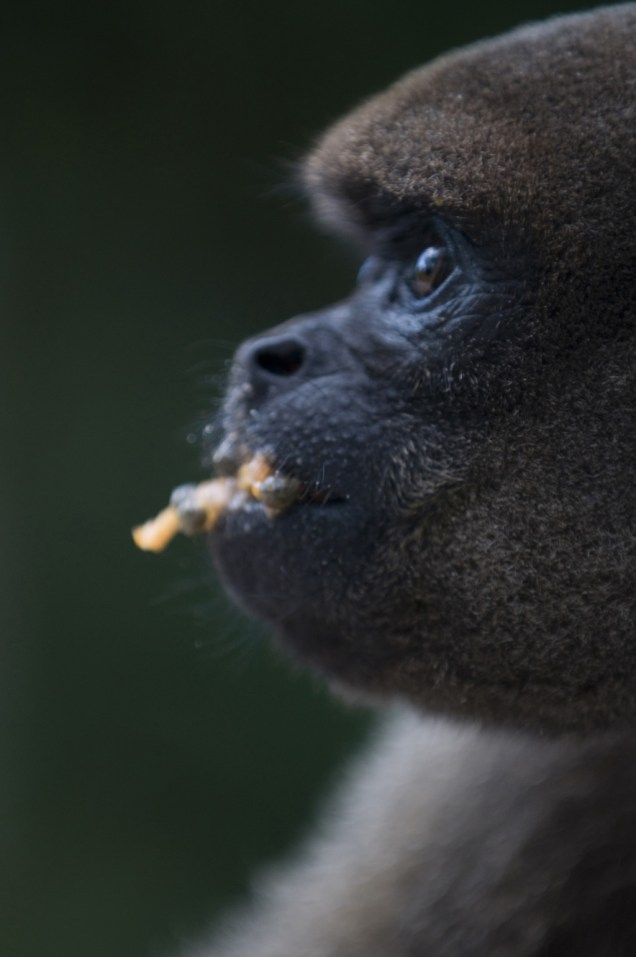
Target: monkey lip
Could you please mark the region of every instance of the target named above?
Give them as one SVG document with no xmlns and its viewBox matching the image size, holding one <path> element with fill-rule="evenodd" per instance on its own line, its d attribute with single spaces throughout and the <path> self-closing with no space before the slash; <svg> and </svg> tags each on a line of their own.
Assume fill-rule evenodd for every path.
<svg viewBox="0 0 636 957">
<path fill-rule="evenodd" d="M 344 502 L 344 498 L 336 495 L 331 489 L 321 487 L 317 482 L 307 482 L 286 472 L 272 463 L 270 456 L 260 452 L 250 453 L 243 452 L 240 459 L 236 456 L 229 458 L 226 453 L 221 457 L 222 445 L 213 458 L 218 470 L 224 480 L 236 483 L 237 491 L 244 493 L 235 500 L 235 507 L 240 507 L 241 501 L 245 501 L 245 495 L 250 500 L 260 503 L 270 515 L 276 515 L 298 504 L 319 505 L 336 504 Z"/>
</svg>

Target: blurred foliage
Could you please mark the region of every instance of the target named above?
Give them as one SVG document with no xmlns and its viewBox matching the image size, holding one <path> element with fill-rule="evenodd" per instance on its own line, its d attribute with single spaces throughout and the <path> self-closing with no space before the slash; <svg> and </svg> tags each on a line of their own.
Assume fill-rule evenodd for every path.
<svg viewBox="0 0 636 957">
<path fill-rule="evenodd" d="M 368 718 L 331 701 L 322 689 L 272 656 L 260 630 L 240 616 L 219 593 L 202 550 L 184 541 L 159 558 L 140 555 L 130 545 L 129 527 L 163 504 L 173 485 L 202 476 L 193 434 L 200 423 L 214 417 L 232 347 L 246 334 L 345 294 L 356 263 L 307 226 L 305 212 L 285 186 L 289 168 L 323 127 L 355 102 L 436 53 L 554 11 L 548 2 L 473 3 L 358 2 L 216 4 L 199 0 L 26 3 L 6 4 L 0 16 L 0 58 L 3 147 L 0 153 L 1 422 L 5 454 L 1 471 L 0 682 L 0 954 L 15 957 L 139 957 L 168 953 L 243 889 L 252 870 L 297 838 L 324 785 L 367 727 Z"/>
</svg>

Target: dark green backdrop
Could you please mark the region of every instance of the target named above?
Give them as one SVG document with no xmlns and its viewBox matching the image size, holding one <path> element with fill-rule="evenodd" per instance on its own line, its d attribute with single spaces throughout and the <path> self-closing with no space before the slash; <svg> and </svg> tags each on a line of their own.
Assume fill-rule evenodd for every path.
<svg viewBox="0 0 636 957">
<path fill-rule="evenodd" d="M 172 485 L 202 476 L 191 434 L 217 406 L 227 360 L 241 336 L 345 294 L 356 265 L 308 227 L 303 211 L 280 188 L 287 162 L 303 151 L 317 131 L 362 97 L 442 50 L 557 10 L 546 0 L 503 3 L 330 0 L 316 3 L 113 0 L 97 4 L 63 1 L 4 5 L 0 31 L 0 295 L 2 302 L 0 565 L 0 955 L 8 957 L 159 957 L 200 927 L 241 890 L 256 865 L 286 847 L 300 832 L 326 783 L 366 729 L 367 718 L 333 704 L 321 689 L 271 657 L 261 634 L 220 597 L 201 549 L 180 541 L 164 557 L 145 556 L 132 549 L 128 528 L 163 504 Z"/>
</svg>

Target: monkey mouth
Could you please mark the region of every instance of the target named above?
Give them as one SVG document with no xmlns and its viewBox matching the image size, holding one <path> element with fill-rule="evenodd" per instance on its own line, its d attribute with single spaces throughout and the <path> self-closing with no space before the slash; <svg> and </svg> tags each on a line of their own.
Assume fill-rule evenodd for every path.
<svg viewBox="0 0 636 957">
<path fill-rule="evenodd" d="M 345 501 L 315 483 L 307 483 L 275 467 L 264 453 L 248 453 L 242 450 L 240 457 L 234 448 L 230 457 L 222 442 L 214 457 L 218 476 L 197 485 L 192 483 L 181 485 L 173 491 L 169 505 L 154 518 L 133 529 L 132 533 L 136 546 L 145 551 L 160 552 L 180 532 L 191 536 L 212 531 L 226 513 L 244 511 L 250 504 L 259 506 L 268 518 L 272 519 L 296 505 L 304 504 L 325 505 Z"/>
<path fill-rule="evenodd" d="M 263 452 L 249 452 L 243 447 L 238 447 L 233 436 L 228 436 L 214 453 L 213 460 L 219 481 L 225 481 L 235 486 L 237 494 L 229 503 L 229 508 L 236 508 L 246 501 L 259 502 L 271 517 L 283 512 L 298 504 L 321 505 L 342 503 L 345 499 L 335 494 L 332 489 L 323 487 L 317 482 L 307 482 L 277 466 L 273 460 L 273 456 Z"/>
</svg>

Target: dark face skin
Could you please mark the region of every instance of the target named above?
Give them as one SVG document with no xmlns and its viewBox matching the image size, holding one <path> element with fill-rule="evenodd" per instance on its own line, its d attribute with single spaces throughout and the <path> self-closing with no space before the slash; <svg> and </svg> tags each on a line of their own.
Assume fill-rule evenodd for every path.
<svg viewBox="0 0 636 957">
<path fill-rule="evenodd" d="M 547 86 L 542 72 L 524 77 L 525 95 L 513 86 L 520 57 L 534 64 L 536 43 L 549 56 L 551 37 L 520 34 L 511 46 L 508 84 L 505 55 L 496 57 L 506 109 L 509 90 L 519 113 L 518 155 L 508 127 L 477 149 L 469 136 L 476 118 L 503 115 L 484 79 L 494 54 L 482 46 L 415 75 L 330 132 L 307 163 L 306 179 L 319 213 L 352 232 L 368 254 L 352 297 L 319 313 L 302 316 L 245 343 L 236 355 L 223 421 L 227 436 L 223 468 L 231 473 L 251 453 L 262 452 L 282 475 L 300 479 L 305 490 L 299 501 L 273 518 L 256 500 L 226 514 L 212 536 L 213 555 L 222 578 L 240 605 L 269 624 L 287 649 L 343 687 L 366 694 L 407 698 L 421 708 L 543 729 L 582 729 L 632 720 L 636 710 L 634 436 L 634 315 L 629 273 L 636 230 L 625 224 L 626 240 L 590 255 L 590 243 L 603 235 L 593 200 L 575 203 L 584 218 L 572 228 L 567 201 L 560 210 L 538 139 L 527 158 L 527 102 L 537 102 Z M 552 177 L 578 182 L 581 151 L 575 144 Z M 404 166 L 389 131 L 410 122 Z M 446 142 L 454 164 L 442 166 L 446 192 L 440 190 L 439 142 Z M 457 90 L 466 91 L 466 131 L 457 116 Z M 616 220 L 604 200 L 605 230 L 616 238 Z M 593 68 L 586 87 L 570 95 L 596 97 Z M 417 155 L 419 184 L 404 175 Z M 370 172 L 360 168 L 362 155 L 373 155 Z M 561 47 L 554 52 L 555 71 L 564 58 Z M 610 142 L 603 169 L 617 152 Z M 544 155 L 553 155 L 547 131 Z M 598 148 L 609 143 L 604 127 Z"/>
</svg>

